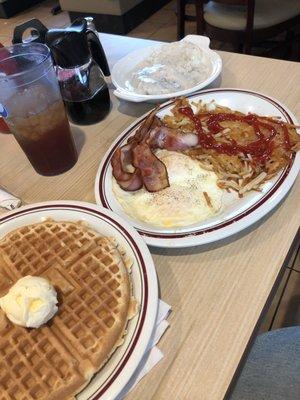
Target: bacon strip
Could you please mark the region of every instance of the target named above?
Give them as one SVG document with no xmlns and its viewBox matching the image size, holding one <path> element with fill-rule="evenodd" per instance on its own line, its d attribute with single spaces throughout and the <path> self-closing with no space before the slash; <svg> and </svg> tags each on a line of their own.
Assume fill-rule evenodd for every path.
<svg viewBox="0 0 300 400">
<path fill-rule="evenodd" d="M 118 181 L 119 186 L 124 190 L 127 191 L 135 191 L 141 189 L 143 185 L 143 182 L 140 170 L 138 169 L 136 169 L 131 175 L 130 179 L 126 181 Z"/>
<path fill-rule="evenodd" d="M 191 133 L 187 133 L 183 134 L 176 129 L 169 128 L 165 126 L 161 126 L 153 129 L 149 132 L 148 137 L 146 141 L 151 148 L 157 148 L 164 149 L 172 151 L 172 150 L 176 151 L 180 150 L 181 151 L 188 149 L 197 145 L 198 143 L 198 135 Z"/>
<path fill-rule="evenodd" d="M 190 133 L 182 133 L 178 130 L 166 127 L 156 115 L 158 107 L 156 107 L 147 117 L 140 126 L 132 137 L 127 140 L 127 144 L 116 150 L 111 161 L 113 171 L 113 175 L 122 189 L 130 191 L 138 190 L 144 185 L 148 191 L 153 192 L 161 190 L 169 186 L 168 174 L 165 166 L 151 151 L 157 148 L 172 150 L 185 150 L 198 145 L 198 135 Z"/>
<path fill-rule="evenodd" d="M 122 168 L 124 171 L 131 172 L 130 170 L 130 166 L 132 169 L 132 162 L 133 158 L 132 151 L 132 146 L 128 144 L 127 144 L 121 147 L 121 162 Z"/>
<path fill-rule="evenodd" d="M 134 191 L 140 189 L 143 185 L 143 183 L 140 171 L 137 168 L 133 173 L 125 171 L 122 161 L 122 148 L 118 148 L 114 153 L 111 160 L 112 170 L 113 175 L 122 189 L 129 191 Z M 123 156 L 127 153 L 124 152 Z M 126 157 L 129 157 L 128 153 Z M 131 147 L 130 152 L 132 153 Z M 130 159 L 132 156 L 130 154 Z M 124 157 L 123 160 L 124 162 Z"/>
<path fill-rule="evenodd" d="M 147 117 L 140 126 L 132 137 L 129 138 L 127 142 L 128 144 L 135 143 L 140 143 L 145 137 L 149 131 L 150 130 L 154 128 L 162 125 L 162 123 L 160 119 L 155 115 L 157 111 L 158 107 L 158 105 Z"/>
<path fill-rule="evenodd" d="M 143 182 L 146 188 L 150 192 L 155 192 L 164 189 L 169 186 L 169 182 L 168 177 L 167 170 L 163 162 L 158 159 L 152 152 L 149 146 L 145 143 L 139 143 L 133 150 L 133 164 L 136 168 L 140 170 Z"/>
</svg>

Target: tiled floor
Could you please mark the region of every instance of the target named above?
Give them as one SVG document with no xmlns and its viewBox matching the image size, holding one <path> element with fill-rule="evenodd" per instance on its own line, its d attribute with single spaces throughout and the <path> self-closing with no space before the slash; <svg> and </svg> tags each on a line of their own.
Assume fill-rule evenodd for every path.
<svg viewBox="0 0 300 400">
<path fill-rule="evenodd" d="M 290 264 L 286 270 L 280 285 L 274 297 L 273 301 L 263 322 L 260 331 L 264 331 L 281 327 L 293 325 L 300 325 L 300 252 L 299 250 L 294 262 Z M 140 25 L 128 34 L 128 36 L 152 39 L 152 40 L 171 41 L 176 40 L 176 19 L 175 10 L 176 0 L 173 0 L 162 9 L 153 15 Z M 69 23 L 69 17 L 67 13 L 63 12 L 55 16 L 51 14 L 50 9 L 56 4 L 56 0 L 47 0 L 34 7 L 9 19 L 0 19 L 0 42 L 6 45 L 10 44 L 13 30 L 15 25 L 22 22 L 35 17 L 39 19 L 48 27 L 61 27 Z M 192 33 L 196 32 L 194 23 L 191 22 L 186 24 L 186 34 Z M 187 10 L 191 15 L 194 11 L 194 7 L 190 5 Z M 220 47 L 220 44 L 214 42 L 214 47 Z M 229 50 L 226 46 L 226 50 Z"/>
<path fill-rule="evenodd" d="M 175 12 L 176 6 L 176 0 L 173 0 L 141 24 L 130 32 L 129 31 L 128 36 L 133 37 L 164 41 L 172 41 L 176 40 L 177 35 L 176 16 Z M 17 24 L 32 18 L 37 18 L 43 22 L 48 28 L 53 27 L 61 27 L 68 24 L 70 20 L 67 11 L 54 16 L 50 12 L 52 7 L 58 2 L 54 0 L 46 0 L 32 8 L 20 13 L 9 19 L 0 19 L 0 42 L 6 45 L 10 44 L 13 31 L 14 28 Z M 191 22 L 186 22 L 186 34 L 191 34 L 196 33 L 195 23 Z M 187 14 L 194 15 L 194 5 L 187 5 Z M 219 47 L 219 43 L 215 43 L 215 47 Z"/>
<path fill-rule="evenodd" d="M 57 15 L 51 15 L 51 8 L 58 2 L 54 0 L 47 0 L 31 8 L 8 19 L 0 19 L 0 42 L 5 45 L 11 44 L 11 40 L 13 32 L 14 27 L 18 24 L 33 18 L 37 18 L 38 19 L 49 28 L 52 27 L 61 27 L 69 23 L 70 21 L 69 17 L 67 12 L 63 12 Z"/>
<path fill-rule="evenodd" d="M 130 32 L 127 36 L 149 38 L 147 39 L 166 41 L 172 41 L 176 40 L 177 34 L 176 17 L 175 12 L 176 4 L 176 0 L 173 0 L 160 10 L 151 16 L 143 23 Z M 191 22 L 187 24 L 186 33 L 196 33 L 195 23 Z M 189 13 L 194 14 L 194 6 L 190 5 L 187 9 Z"/>
<path fill-rule="evenodd" d="M 173 0 L 160 10 L 151 16 L 144 22 L 130 32 L 129 32 L 127 36 L 134 37 L 145 38 L 153 40 L 164 41 L 169 42 L 177 40 L 177 17 L 175 12 L 176 8 L 176 0 Z M 230 44 L 226 44 L 215 41 L 212 41 L 211 48 L 220 49 L 232 50 L 232 46 Z M 185 34 L 196 34 L 196 27 L 195 22 L 188 22 L 185 23 Z M 191 4 L 186 6 L 186 15 L 195 15 L 195 6 Z"/>
</svg>

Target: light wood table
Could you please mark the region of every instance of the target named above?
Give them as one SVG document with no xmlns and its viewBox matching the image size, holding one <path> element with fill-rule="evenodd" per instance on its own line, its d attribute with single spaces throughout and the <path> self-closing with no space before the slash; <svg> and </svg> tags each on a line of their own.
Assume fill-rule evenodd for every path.
<svg viewBox="0 0 300 400">
<path fill-rule="evenodd" d="M 165 356 L 163 360 L 129 395 L 127 399 L 158 400 L 222 400 L 226 394 L 266 306 L 272 296 L 272 292 L 279 282 L 292 243 L 296 244 L 300 215 L 299 210 L 300 186 L 299 179 L 287 197 L 274 212 L 250 229 L 225 241 L 209 246 L 178 250 L 151 249 L 157 270 L 162 298 L 172 305 L 173 311 L 169 319 L 171 326 L 159 344 Z M 112 94 L 113 108 L 108 117 L 102 122 L 96 125 L 82 128 L 74 127 L 77 144 L 80 149 L 79 161 L 72 170 L 60 176 L 47 178 L 36 174 L 11 135 L 0 135 L 0 183 L 29 203 L 55 199 L 73 199 L 94 202 L 94 181 L 97 169 L 102 156 L 112 142 L 134 119 L 150 109 L 151 105 L 120 102 Z M 300 118 L 299 86 L 300 64 L 230 53 L 220 52 L 224 65 L 221 79 L 215 84 L 224 87 L 252 89 L 276 98 L 288 106 Z M 122 56 L 135 49 L 154 43 L 149 41 L 102 34 L 102 41 L 111 65 Z"/>
</svg>

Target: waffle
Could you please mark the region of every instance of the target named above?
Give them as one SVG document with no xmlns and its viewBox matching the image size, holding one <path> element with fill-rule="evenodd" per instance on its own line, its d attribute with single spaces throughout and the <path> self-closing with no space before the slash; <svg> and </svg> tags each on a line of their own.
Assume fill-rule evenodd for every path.
<svg viewBox="0 0 300 400">
<path fill-rule="evenodd" d="M 0 242 L 0 296 L 5 295 L 10 287 L 20 278 L 27 275 L 41 276 L 49 280 L 54 286 L 58 294 L 59 308 L 53 319 L 38 329 L 28 329 L 15 325 L 8 320 L 0 309 L 0 400 L 55 400 L 74 399 L 75 394 L 84 388 L 93 376 L 104 364 L 115 350 L 122 342 L 127 322 L 133 315 L 134 302 L 131 296 L 130 270 L 130 261 L 111 238 L 102 237 L 82 223 L 62 222 L 48 220 L 41 223 L 22 227 L 6 235 Z"/>
</svg>

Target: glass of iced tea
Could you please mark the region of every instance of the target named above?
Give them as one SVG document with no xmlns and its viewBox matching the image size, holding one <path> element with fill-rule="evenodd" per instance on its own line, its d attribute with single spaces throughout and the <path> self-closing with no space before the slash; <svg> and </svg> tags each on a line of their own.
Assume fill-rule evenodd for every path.
<svg viewBox="0 0 300 400">
<path fill-rule="evenodd" d="M 68 170 L 76 163 L 78 156 L 61 96 L 49 49 L 46 45 L 38 43 L 18 44 L 9 47 L 0 48 L 0 113 L 34 168 L 39 174 L 48 176 L 59 174 Z"/>
</svg>

